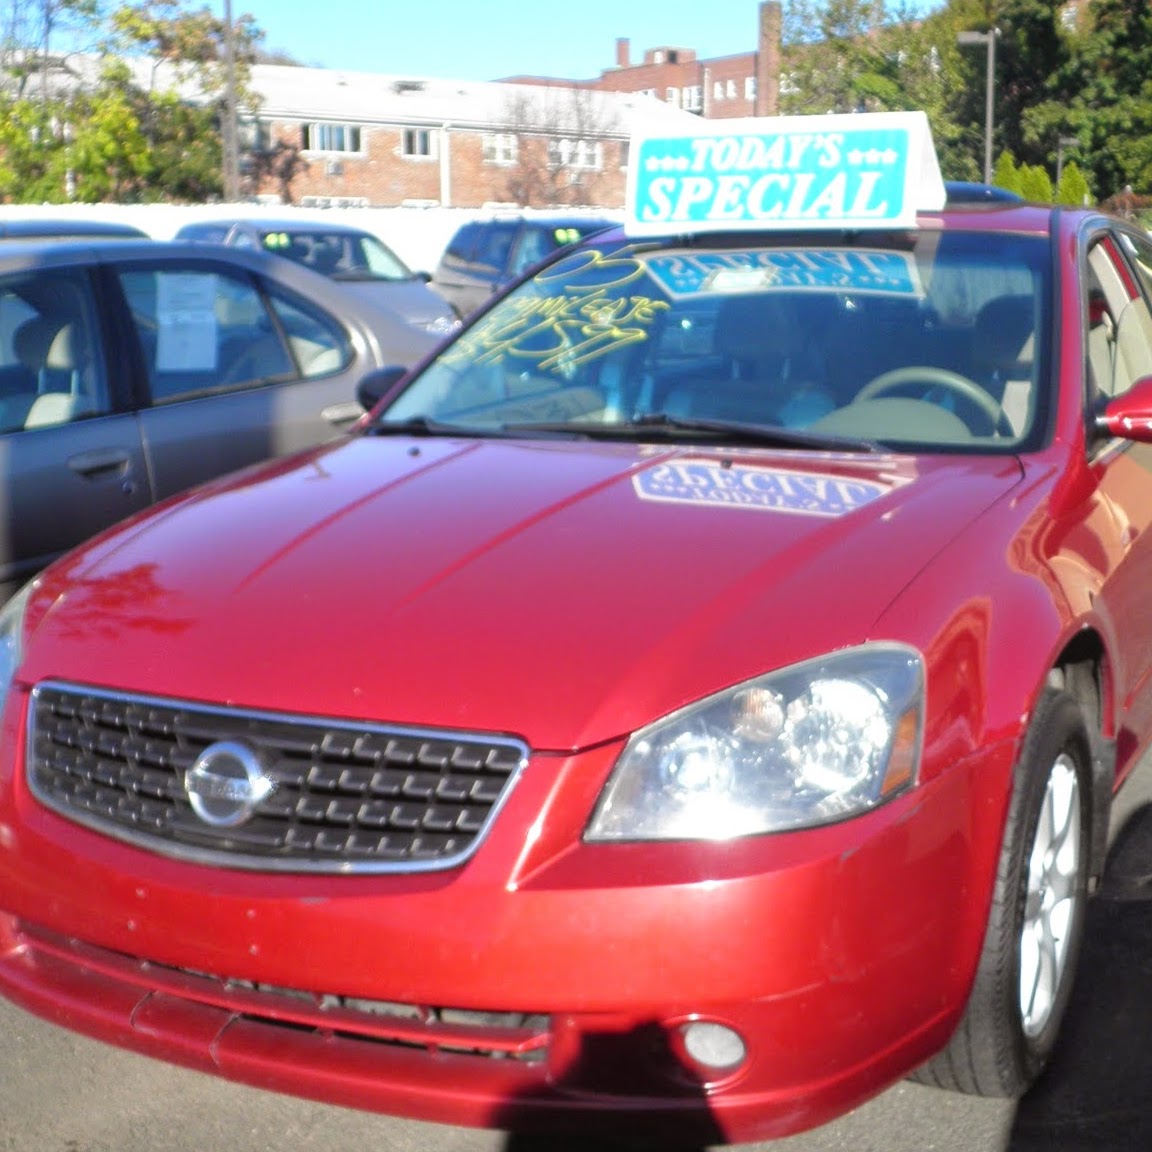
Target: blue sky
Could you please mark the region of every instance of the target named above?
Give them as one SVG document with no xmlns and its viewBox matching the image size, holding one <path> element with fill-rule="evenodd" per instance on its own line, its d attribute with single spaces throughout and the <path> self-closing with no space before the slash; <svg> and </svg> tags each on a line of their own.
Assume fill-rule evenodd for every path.
<svg viewBox="0 0 1152 1152">
<path fill-rule="evenodd" d="M 614 64 L 617 38 L 629 38 L 633 63 L 642 61 L 644 49 L 662 46 L 695 48 L 703 58 L 755 51 L 758 31 L 759 0 L 467 0 L 318 0 L 232 0 L 233 15 L 250 13 L 265 32 L 265 48 L 286 52 L 306 66 L 470 80 L 491 80 L 519 73 L 590 79 Z M 210 0 L 210 6 L 223 14 L 222 0 Z"/>
</svg>

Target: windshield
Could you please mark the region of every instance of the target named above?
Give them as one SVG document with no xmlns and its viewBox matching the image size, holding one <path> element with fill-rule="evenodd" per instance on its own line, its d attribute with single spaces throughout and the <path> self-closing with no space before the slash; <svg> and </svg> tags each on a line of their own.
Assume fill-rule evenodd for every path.
<svg viewBox="0 0 1152 1152">
<path fill-rule="evenodd" d="M 337 279 L 381 279 L 397 281 L 411 279 L 414 273 L 384 243 L 370 233 L 316 230 L 298 231 L 269 230 L 261 233 L 261 244 L 267 250 Z"/>
<path fill-rule="evenodd" d="M 718 242 L 697 246 L 598 244 L 594 240 L 549 266 L 495 306 L 442 352 L 381 415 L 382 421 L 427 421 L 482 433 L 542 429 L 588 435 L 721 435 L 728 424 L 806 431 L 810 437 L 911 446 L 930 451 L 1015 451 L 1039 434 L 1044 406 L 1048 249 L 1045 238 L 988 233 L 925 230 L 912 234 L 820 238 L 783 247 Z"/>
</svg>

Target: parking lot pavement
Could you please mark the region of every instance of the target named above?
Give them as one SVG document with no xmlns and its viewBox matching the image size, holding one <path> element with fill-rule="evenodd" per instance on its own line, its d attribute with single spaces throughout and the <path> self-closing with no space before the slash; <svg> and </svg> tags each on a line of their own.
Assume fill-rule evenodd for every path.
<svg viewBox="0 0 1152 1152">
<path fill-rule="evenodd" d="M 1114 821 L 1115 839 L 1105 883 L 1090 907 L 1085 951 L 1061 1040 L 1048 1072 L 1020 1104 L 968 1098 L 904 1082 L 831 1126 L 771 1144 L 741 1146 L 741 1152 L 1137 1152 L 1152 1147 L 1152 784 L 1150 770 L 1125 791 Z M 566 1144 L 391 1119 L 283 1097 L 159 1063 L 70 1034 L 0 1001 L 0 1152 L 337 1152 L 366 1147 L 376 1152 L 613 1152 L 601 1142 Z"/>
</svg>

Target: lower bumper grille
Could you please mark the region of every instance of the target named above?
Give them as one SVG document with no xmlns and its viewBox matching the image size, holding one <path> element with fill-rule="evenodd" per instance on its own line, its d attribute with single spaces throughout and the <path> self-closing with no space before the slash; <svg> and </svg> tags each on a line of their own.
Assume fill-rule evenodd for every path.
<svg viewBox="0 0 1152 1152">
<path fill-rule="evenodd" d="M 250 1021 L 264 1026 L 439 1054 L 479 1056 L 533 1065 L 546 1062 L 551 1034 L 551 1018 L 544 1014 L 482 1011 L 390 1002 L 288 989 L 242 980 L 234 980 L 142 960 L 64 938 L 21 924 L 18 930 L 26 945 L 30 944 L 40 963 L 50 959 L 78 967 L 94 976 L 137 987 L 147 997 L 167 996 L 184 1003 L 224 1010 L 232 1019 Z"/>
</svg>

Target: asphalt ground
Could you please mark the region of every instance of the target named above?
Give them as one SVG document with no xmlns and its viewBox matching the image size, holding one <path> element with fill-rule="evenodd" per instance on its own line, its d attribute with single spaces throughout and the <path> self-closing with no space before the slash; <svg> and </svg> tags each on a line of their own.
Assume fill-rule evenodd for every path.
<svg viewBox="0 0 1152 1152">
<path fill-rule="evenodd" d="M 1144 766 L 1139 777 L 1123 792 L 1113 823 L 1114 841 L 1105 882 L 1090 906 L 1085 946 L 1075 990 L 1059 1044 L 1046 1074 L 1020 1102 L 978 1100 L 904 1082 L 835 1123 L 786 1140 L 738 1148 L 778 1152 L 1140 1152 L 1152 1148 L 1152 785 Z M 602 1142 L 541 1140 L 392 1119 L 280 1096 L 155 1062 L 73 1035 L 0 1000 L 0 1152 L 362 1152 L 615 1152 Z"/>
</svg>

